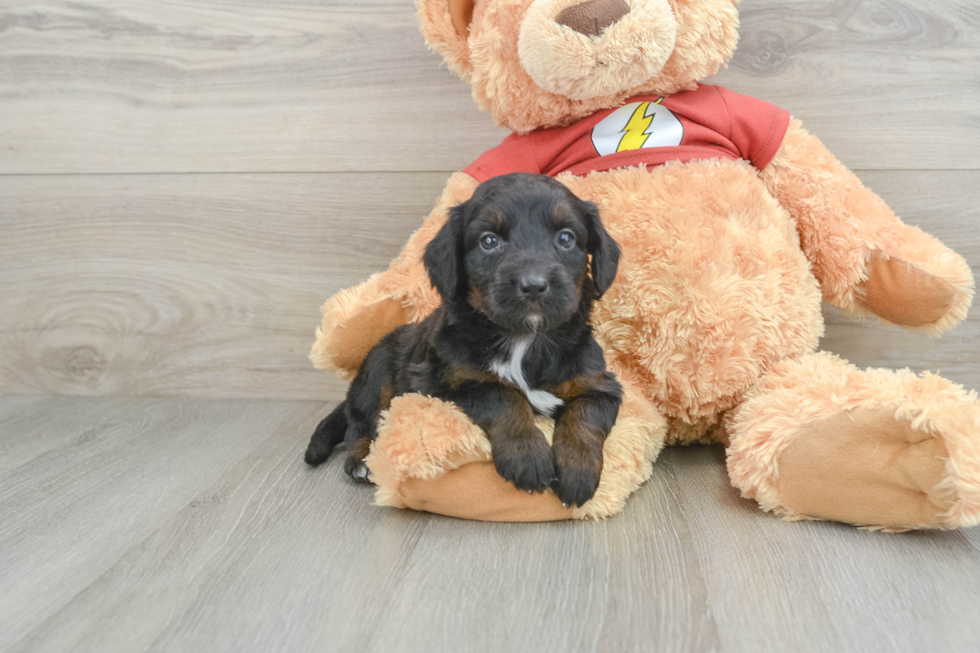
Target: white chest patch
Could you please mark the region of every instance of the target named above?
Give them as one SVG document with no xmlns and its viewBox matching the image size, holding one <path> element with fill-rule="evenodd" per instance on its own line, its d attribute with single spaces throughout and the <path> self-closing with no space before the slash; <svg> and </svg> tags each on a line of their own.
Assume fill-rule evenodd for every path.
<svg viewBox="0 0 980 653">
<path fill-rule="evenodd" d="M 647 148 L 679 146 L 683 140 L 684 130 L 682 122 L 668 109 L 658 102 L 635 102 L 625 105 L 614 111 L 597 124 L 592 130 L 592 142 L 599 155 L 606 156 L 620 152 Z"/>
<path fill-rule="evenodd" d="M 524 376 L 522 369 L 523 358 L 533 338 L 528 336 L 521 338 L 517 338 L 513 340 L 509 359 L 496 359 L 490 365 L 490 370 L 502 379 L 509 381 L 520 387 L 536 410 L 545 415 L 550 416 L 559 406 L 563 405 L 563 401 L 549 392 L 530 388 Z"/>
</svg>

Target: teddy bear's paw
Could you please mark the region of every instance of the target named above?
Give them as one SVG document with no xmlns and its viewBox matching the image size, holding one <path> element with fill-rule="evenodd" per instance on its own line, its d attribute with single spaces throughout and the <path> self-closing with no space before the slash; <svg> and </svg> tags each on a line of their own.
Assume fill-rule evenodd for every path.
<svg viewBox="0 0 980 653">
<path fill-rule="evenodd" d="M 385 299 L 366 306 L 349 316 L 345 323 L 337 326 L 331 334 L 330 341 L 327 349 L 337 365 L 346 369 L 357 370 L 369 351 L 389 333 L 407 321 L 407 312 L 399 300 Z"/>
<path fill-rule="evenodd" d="M 934 374 L 915 375 L 910 370 L 860 369 L 824 352 L 778 363 L 725 419 L 729 436 L 728 469 L 733 485 L 763 508 L 789 519 L 824 519 L 883 529 L 952 528 L 980 523 L 980 404 L 977 394 Z"/>
<path fill-rule="evenodd" d="M 923 328 L 937 333 L 949 328 L 964 318 L 972 299 L 973 283 L 969 268 L 963 260 L 951 252 L 945 257 L 937 255 L 930 262 L 933 271 L 898 256 L 890 257 L 878 251 L 872 253 L 867 266 L 868 278 L 857 287 L 857 300 L 863 308 L 894 324 L 914 328 Z"/>
<path fill-rule="evenodd" d="M 776 482 L 779 499 L 783 506 L 796 514 L 869 526 L 893 529 L 949 527 L 955 525 L 952 513 L 958 497 L 949 467 L 950 453 L 942 434 L 916 429 L 910 419 L 895 416 L 893 409 L 881 407 L 844 410 L 814 425 L 790 443 L 776 460 L 778 475 Z"/>
</svg>

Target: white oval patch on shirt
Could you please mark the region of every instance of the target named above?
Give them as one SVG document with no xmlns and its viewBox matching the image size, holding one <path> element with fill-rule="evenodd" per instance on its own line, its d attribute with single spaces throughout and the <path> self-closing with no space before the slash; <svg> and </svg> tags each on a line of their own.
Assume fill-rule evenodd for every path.
<svg viewBox="0 0 980 653">
<path fill-rule="evenodd" d="M 596 125 L 592 131 L 592 143 L 600 156 L 606 156 L 620 152 L 646 148 L 679 146 L 683 138 L 684 128 L 678 118 L 658 101 L 654 102 L 635 102 L 625 105 L 614 111 Z"/>
</svg>

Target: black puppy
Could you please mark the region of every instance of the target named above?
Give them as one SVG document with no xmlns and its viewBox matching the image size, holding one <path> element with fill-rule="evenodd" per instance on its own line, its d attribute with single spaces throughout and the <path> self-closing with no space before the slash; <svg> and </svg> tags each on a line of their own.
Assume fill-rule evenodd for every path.
<svg viewBox="0 0 980 653">
<path fill-rule="evenodd" d="M 424 264 L 444 303 L 424 321 L 395 329 L 370 351 L 350 387 L 346 400 L 318 425 L 304 457 L 311 466 L 322 463 L 343 439 L 349 448 L 344 470 L 357 480 L 367 481 L 368 470 L 363 461 L 375 436 L 377 418 L 395 396 L 415 392 L 452 401 L 488 434 L 497 471 L 518 488 L 534 492 L 552 486 L 564 504 L 582 505 L 594 495 L 600 479 L 603 442 L 615 422 L 621 401 L 621 387 L 606 367 L 601 349 L 592 336 L 589 321 L 591 306 L 614 282 L 620 249 L 604 229 L 596 205 L 581 200 L 552 178 L 528 174 L 512 174 L 491 179 L 478 187 L 471 199 L 452 209 L 449 220 L 424 251 Z M 534 424 L 534 413 L 552 416 L 556 421 L 552 448 Z"/>
</svg>

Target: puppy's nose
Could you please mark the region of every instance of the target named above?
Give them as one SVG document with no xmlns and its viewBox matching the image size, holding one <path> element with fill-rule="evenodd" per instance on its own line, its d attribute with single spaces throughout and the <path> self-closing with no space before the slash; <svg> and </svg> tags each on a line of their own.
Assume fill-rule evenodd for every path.
<svg viewBox="0 0 980 653">
<path fill-rule="evenodd" d="M 538 299 L 547 294 L 549 288 L 549 284 L 546 278 L 542 276 L 529 276 L 521 278 L 519 285 L 519 289 L 523 297 L 528 300 L 533 301 Z"/>
<path fill-rule="evenodd" d="M 563 10 L 556 17 L 556 22 L 584 35 L 592 37 L 601 35 L 604 30 L 618 21 L 630 11 L 630 7 L 625 0 L 588 0 L 579 4 L 574 5 Z"/>
</svg>

